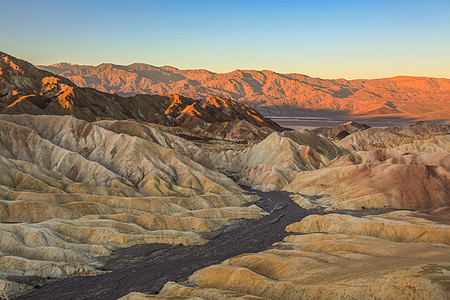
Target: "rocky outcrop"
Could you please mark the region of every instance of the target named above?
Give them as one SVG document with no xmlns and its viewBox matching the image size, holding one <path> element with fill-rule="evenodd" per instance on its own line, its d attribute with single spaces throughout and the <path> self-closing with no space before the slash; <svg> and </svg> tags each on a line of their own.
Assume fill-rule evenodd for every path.
<svg viewBox="0 0 450 300">
<path fill-rule="evenodd" d="M 0 297 L 3 299 L 10 299 L 17 295 L 24 294 L 34 289 L 30 285 L 22 284 L 2 279 L 0 279 Z"/>
<path fill-rule="evenodd" d="M 421 122 L 409 127 L 371 128 L 366 130 L 354 132 L 336 143 L 337 145 L 353 151 L 369 150 L 391 148 L 395 148 L 403 151 L 426 152 L 440 152 L 438 153 L 450 152 L 449 136 L 450 132 L 450 125 L 443 125 Z"/>
<path fill-rule="evenodd" d="M 283 190 L 317 197 L 316 204 L 342 209 L 388 208 L 403 209 L 423 209 L 450 206 L 449 198 L 449 169 L 438 166 L 404 164 L 382 163 L 380 164 L 359 164 L 340 167 L 328 168 L 312 171 L 297 173 L 294 180 L 283 188 Z"/>
<path fill-rule="evenodd" d="M 92 123 L 113 132 L 141 138 L 158 144 L 162 147 L 172 149 L 176 152 L 188 157 L 194 161 L 199 163 L 211 169 L 213 164 L 203 149 L 187 139 L 193 139 L 191 140 L 205 138 L 204 132 L 201 132 L 201 137 L 181 127 L 168 127 L 150 123 L 139 122 L 134 120 L 103 120 Z M 212 136 L 205 136 L 208 138 L 213 139 Z M 178 137 L 182 136 L 186 138 Z"/>
<path fill-rule="evenodd" d="M 439 167 L 450 169 L 450 153 L 428 153 L 424 152 L 420 153 L 416 152 L 405 152 L 395 149 L 389 148 L 385 149 L 372 151 L 360 151 L 334 159 L 327 167 L 340 167 L 361 164 L 375 164 L 380 163 L 403 164 L 423 165 L 428 166 Z"/>
<path fill-rule="evenodd" d="M 236 120 L 219 123 L 214 123 L 204 129 L 215 137 L 223 137 L 227 141 L 239 142 L 246 143 L 255 143 L 261 141 L 275 131 L 271 128 L 267 127 L 258 127 L 249 122 L 245 120 Z"/>
<path fill-rule="evenodd" d="M 157 295 L 149 295 L 141 293 L 133 292 L 119 299 L 122 300 L 134 300 L 155 299 L 159 300 L 174 299 L 186 299 L 197 300 L 201 299 L 210 300 L 217 300 L 215 299 L 224 300 L 228 299 L 245 300 L 258 300 L 267 299 L 261 297 L 253 296 L 225 290 L 221 290 L 213 288 L 203 288 L 189 287 L 183 286 L 174 282 L 168 282 L 164 287 L 162 291 Z"/>
<path fill-rule="evenodd" d="M 450 228 L 449 224 L 444 224 L 428 220 L 424 218 L 428 214 L 424 214 L 420 218 L 416 213 L 409 211 L 396 211 L 377 216 L 356 217 L 348 215 L 334 214 L 322 215 L 311 215 L 299 222 L 290 225 L 285 229 L 289 232 L 300 233 L 318 233 L 341 234 L 376 237 L 385 240 L 400 242 L 415 243 L 424 243 L 441 244 L 450 246 Z"/>
<path fill-rule="evenodd" d="M 407 136 L 413 137 L 426 136 L 432 136 L 448 134 L 450 133 L 450 125 L 446 124 L 439 124 L 428 122 L 420 121 L 415 124 L 407 127 L 389 127 L 388 130 L 394 132 Z"/>
</svg>

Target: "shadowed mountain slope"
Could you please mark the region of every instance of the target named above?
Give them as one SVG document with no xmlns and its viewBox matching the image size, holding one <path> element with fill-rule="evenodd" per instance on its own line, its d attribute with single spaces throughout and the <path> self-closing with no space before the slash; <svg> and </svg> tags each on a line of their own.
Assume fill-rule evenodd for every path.
<svg viewBox="0 0 450 300">
<path fill-rule="evenodd" d="M 204 70 L 182 70 L 172 67 L 157 67 L 145 64 L 133 64 L 126 66 L 110 64 L 102 64 L 98 66 L 86 66 L 60 63 L 49 66 L 38 66 L 43 69 L 68 78 L 80 86 L 91 87 L 105 92 L 123 95 L 132 95 L 141 93 L 154 94 L 174 93 L 197 99 L 213 96 L 219 96 L 250 104 L 268 116 L 281 116 L 311 113 L 311 111 L 326 112 L 339 112 L 366 118 L 383 116 L 429 120 L 450 120 L 450 79 L 438 78 L 401 76 L 390 78 L 367 80 L 362 79 L 354 80 L 337 79 L 333 80 L 314 78 L 299 74 L 282 74 L 271 71 L 237 70 L 227 73 L 215 73 Z"/>
<path fill-rule="evenodd" d="M 229 131 L 238 130 L 242 124 L 230 124 L 219 125 L 214 123 L 244 121 L 254 127 L 266 127 L 270 129 L 268 133 L 274 130 L 283 130 L 276 123 L 266 118 L 250 107 L 232 100 L 219 97 L 209 97 L 203 100 L 195 100 L 177 95 L 138 95 L 123 98 L 115 94 L 104 93 L 92 88 L 80 88 L 67 79 L 39 69 L 24 61 L 0 52 L 0 112 L 6 114 L 42 114 L 73 115 L 78 118 L 90 121 L 107 118 L 120 119 L 131 119 L 173 126 L 179 126 L 190 129 L 199 127 L 214 134 L 220 133 L 222 138 L 226 137 Z M 212 125 L 214 125 L 209 131 L 208 128 Z"/>
</svg>

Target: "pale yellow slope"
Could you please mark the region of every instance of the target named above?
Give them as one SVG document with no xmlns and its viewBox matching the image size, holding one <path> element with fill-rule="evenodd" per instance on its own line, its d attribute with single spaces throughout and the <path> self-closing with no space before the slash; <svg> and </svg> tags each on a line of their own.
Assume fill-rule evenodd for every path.
<svg viewBox="0 0 450 300">
<path fill-rule="evenodd" d="M 171 282 L 167 283 L 156 299 L 165 299 L 169 297 L 198 297 L 202 299 L 214 299 L 208 291 L 213 291 L 219 295 L 232 292 L 249 297 L 260 297 L 264 299 L 367 299 L 448 299 L 448 285 L 450 265 L 450 226 L 429 221 L 412 216 L 410 212 L 397 212 L 378 216 L 370 216 L 362 218 L 341 215 L 309 216 L 300 222 L 290 225 L 287 229 L 291 234 L 273 249 L 258 253 L 241 255 L 227 260 L 220 264 L 211 266 L 198 271 L 189 278 L 189 284 L 196 287 L 188 287 Z M 144 295 L 130 295 L 131 299 Z"/>
<path fill-rule="evenodd" d="M 299 131 L 288 131 L 281 133 L 273 133 L 261 142 L 237 155 L 230 161 L 235 172 L 238 172 L 237 177 L 239 183 L 247 186 L 265 191 L 276 190 L 291 182 L 297 171 L 313 170 L 325 167 L 331 160 L 347 152 L 339 148 L 329 141 L 306 129 Z"/>
<path fill-rule="evenodd" d="M 111 254 L 114 248 L 147 243 L 161 243 L 191 245 L 207 242 L 201 236 L 202 232 L 214 231 L 241 218 L 255 219 L 265 213 L 257 206 L 248 204 L 258 199 L 254 196 L 244 195 L 242 189 L 229 178 L 196 162 L 202 159 L 203 150 L 193 144 L 155 128 L 129 121 L 120 122 L 118 127 L 106 121 L 98 125 L 66 116 L 36 116 L 22 115 L 12 116 L 0 115 L 0 241 L 0 275 L 31 275 L 57 277 L 98 274 L 96 257 Z M 106 130 L 110 126 L 114 127 L 115 131 Z"/>
</svg>

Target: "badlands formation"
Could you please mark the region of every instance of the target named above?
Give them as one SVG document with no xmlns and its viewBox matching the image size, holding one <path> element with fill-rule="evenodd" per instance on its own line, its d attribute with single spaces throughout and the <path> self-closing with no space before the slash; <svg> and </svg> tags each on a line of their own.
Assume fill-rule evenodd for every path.
<svg viewBox="0 0 450 300">
<path fill-rule="evenodd" d="M 449 189 L 450 144 L 448 140 L 450 127 L 421 123 L 407 128 L 368 129 L 363 127 L 339 141 L 334 137 L 336 146 L 323 142 L 323 137 L 315 136 L 311 141 L 307 136 L 314 136 L 311 131 L 275 133 L 256 145 L 238 154 L 236 159 L 246 163 L 236 164 L 247 169 L 253 161 L 237 159 L 271 140 L 287 138 L 290 142 L 280 149 L 280 157 L 274 155 L 269 146 L 258 162 L 262 171 L 253 178 L 263 177 L 261 186 L 259 181 L 254 187 L 267 190 L 280 188 L 293 193 L 291 197 L 298 205 L 318 212 L 287 226 L 288 236 L 268 250 L 257 253 L 243 254 L 194 272 L 185 283 L 168 282 L 157 296 L 133 292 L 121 299 L 371 299 L 448 299 L 449 292 L 450 250 L 450 204 Z M 306 152 L 303 147 L 310 147 L 322 154 L 307 156 L 319 159 L 305 162 L 302 155 Z M 375 150 L 353 150 L 353 145 L 363 145 Z M 377 209 L 395 209 L 395 211 L 378 214 Z M 274 169 L 287 171 L 274 173 Z M 287 155 L 284 151 L 290 152 L 290 156 L 284 160 Z M 397 149 L 408 149 L 407 153 Z M 284 145 L 278 140 L 277 145 Z M 326 131 L 334 132 L 336 128 Z"/>
<path fill-rule="evenodd" d="M 309 216 L 300 222 L 289 225 L 286 229 L 290 234 L 271 249 L 258 253 L 241 255 L 198 271 L 190 276 L 187 284 L 167 283 L 158 296 L 154 296 L 132 293 L 121 299 L 312 299 L 448 299 L 448 280 L 450 265 L 449 225 L 440 224 L 412 216 L 410 212 L 401 211 L 377 216 L 357 217 L 335 214 L 323 216 Z"/>
<path fill-rule="evenodd" d="M 141 284 L 122 290 L 120 282 L 108 282 L 109 293 L 97 298 L 150 299 L 415 299 L 448 299 L 450 274 L 450 126 L 421 122 L 409 127 L 371 128 L 367 125 L 351 122 L 332 128 L 285 130 L 250 107 L 222 97 L 197 100 L 176 95 L 140 95 L 124 97 L 78 86 L 67 79 L 36 68 L 29 63 L 1 53 L 0 75 L 0 298 L 39 299 L 62 298 L 55 291 L 63 291 L 67 298 L 76 298 L 77 290 L 88 286 L 76 285 L 79 278 L 102 281 L 121 273 L 139 255 L 163 270 L 167 261 L 158 260 L 175 250 L 178 263 L 169 272 L 193 272 L 170 278 L 153 290 L 137 288 L 151 283 L 138 272 L 130 275 Z M 211 245 L 220 240 L 218 247 L 210 251 L 220 254 L 205 267 L 200 261 L 183 260 L 199 247 Z M 264 238 L 266 233 L 271 242 L 245 252 L 236 250 L 252 244 L 255 239 L 243 240 L 246 236 Z M 139 246 L 153 246 L 164 250 L 138 254 Z M 142 74 L 156 73 L 143 67 Z M 176 69 L 162 68 L 175 74 Z M 199 77 L 209 72 L 198 72 Z"/>
</svg>

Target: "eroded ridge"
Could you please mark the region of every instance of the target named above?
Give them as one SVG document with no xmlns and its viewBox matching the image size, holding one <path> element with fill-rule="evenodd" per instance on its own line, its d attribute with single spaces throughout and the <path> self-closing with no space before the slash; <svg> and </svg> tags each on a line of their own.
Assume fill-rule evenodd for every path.
<svg viewBox="0 0 450 300">
<path fill-rule="evenodd" d="M 150 243 L 197 245 L 207 243 L 202 233 L 215 231 L 237 219 L 257 219 L 266 213 L 251 203 L 257 200 L 257 196 L 249 195 L 228 177 L 209 168 L 207 157 L 203 150 L 194 144 L 168 133 L 144 124 L 139 125 L 148 130 L 146 135 L 137 136 L 108 130 L 104 122 L 98 125 L 69 116 L 0 115 L 0 238 L 0 273 L 2 277 L 13 276 L 65 277 L 75 275 L 92 275 L 102 273 L 95 257 L 113 254 L 115 248 Z M 23 292 L 29 288 L 10 282 L 5 282 L 6 290 Z"/>
<path fill-rule="evenodd" d="M 450 225 L 427 220 L 413 212 L 399 211 L 381 215 L 360 217 L 337 214 L 307 216 L 302 221 L 289 225 L 286 229 L 290 234 L 272 249 L 257 253 L 239 255 L 223 262 L 195 272 L 186 283 L 168 282 L 158 295 L 154 296 L 137 293 L 132 293 L 121 299 L 188 299 L 192 298 L 207 299 L 307 299 L 353 298 L 358 299 L 363 295 L 365 299 L 448 299 L 448 277 L 450 253 Z"/>
</svg>

